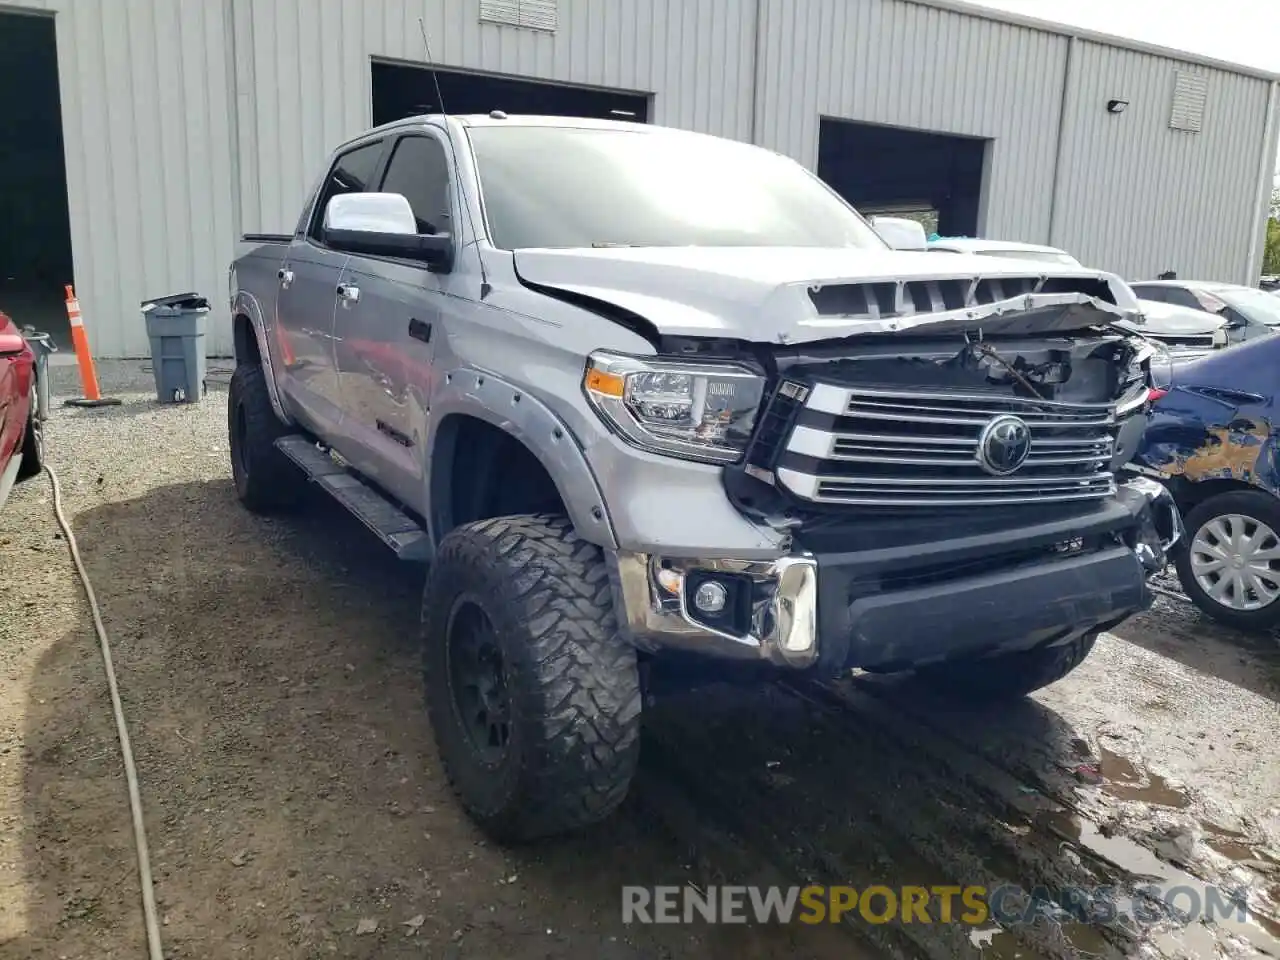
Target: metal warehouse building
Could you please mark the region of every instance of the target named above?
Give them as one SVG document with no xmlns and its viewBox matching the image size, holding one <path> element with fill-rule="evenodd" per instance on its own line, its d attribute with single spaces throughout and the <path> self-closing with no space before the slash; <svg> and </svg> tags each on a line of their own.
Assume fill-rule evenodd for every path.
<svg viewBox="0 0 1280 960">
<path fill-rule="evenodd" d="M 950 0 L 11 0 L 0 7 L 0 60 L 4 65 L 0 194 L 5 249 L 0 308 L 51 328 L 63 326 L 62 284 L 74 280 L 98 356 L 144 356 L 148 347 L 137 307 L 146 297 L 197 289 L 216 304 L 210 352 L 226 353 L 232 344 L 224 310 L 227 266 L 241 232 L 291 232 L 303 197 L 331 147 L 375 123 L 439 108 L 417 19 L 424 18 L 446 105 L 454 113 L 490 110 L 630 117 L 753 141 L 800 159 L 865 211 L 933 210 L 942 232 L 1051 243 L 1132 279 L 1174 269 L 1179 276 L 1253 282 L 1260 263 L 1265 205 L 1277 140 L 1276 77 L 1121 40 L 971 8 Z"/>
</svg>

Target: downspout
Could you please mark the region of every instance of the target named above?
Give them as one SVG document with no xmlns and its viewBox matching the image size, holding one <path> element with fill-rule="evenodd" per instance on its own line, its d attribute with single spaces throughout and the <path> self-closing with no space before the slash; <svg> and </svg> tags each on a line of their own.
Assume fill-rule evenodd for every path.
<svg viewBox="0 0 1280 960">
<path fill-rule="evenodd" d="M 1278 81 L 1272 81 L 1269 85 L 1267 108 L 1264 125 L 1264 134 L 1258 174 L 1258 194 L 1255 202 L 1260 221 L 1255 227 L 1250 243 L 1244 283 L 1251 285 L 1257 281 L 1261 273 L 1261 264 L 1265 243 L 1269 213 L 1269 202 L 1274 183 L 1273 171 L 1277 148 L 1276 111 Z"/>
<path fill-rule="evenodd" d="M 1059 195 L 1061 191 L 1060 174 L 1065 144 L 1065 132 L 1067 120 L 1067 109 L 1072 77 L 1072 65 L 1078 39 L 1073 35 L 1068 37 L 1068 42 L 1064 65 L 1059 114 L 1059 119 L 1052 173 L 1047 244 L 1053 246 L 1059 246 L 1057 235 L 1057 213 L 1059 206 Z"/>
<path fill-rule="evenodd" d="M 240 159 L 239 87 L 235 5 L 236 0 L 224 0 L 225 65 L 228 87 L 228 118 L 231 136 L 230 174 L 232 182 L 231 213 L 234 243 L 238 243 L 243 233 L 243 204 Z"/>
<path fill-rule="evenodd" d="M 751 85 L 749 99 L 750 110 L 748 136 L 748 142 L 754 145 L 759 145 L 757 137 L 759 124 L 757 115 L 760 101 L 760 71 L 763 58 L 761 48 L 763 38 L 762 21 L 764 0 L 754 0 L 753 29 L 751 63 Z"/>
</svg>

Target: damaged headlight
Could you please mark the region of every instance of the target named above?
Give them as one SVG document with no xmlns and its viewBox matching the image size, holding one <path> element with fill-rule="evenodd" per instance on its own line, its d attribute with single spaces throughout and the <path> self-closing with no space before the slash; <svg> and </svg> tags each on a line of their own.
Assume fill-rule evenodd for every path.
<svg viewBox="0 0 1280 960">
<path fill-rule="evenodd" d="M 587 398 L 604 421 L 627 441 L 649 451 L 702 462 L 731 463 L 740 459 L 751 434 L 764 391 L 765 379 L 747 367 L 726 363 L 688 363 L 676 360 L 638 358 L 598 351 L 590 356 L 582 384 Z"/>
</svg>

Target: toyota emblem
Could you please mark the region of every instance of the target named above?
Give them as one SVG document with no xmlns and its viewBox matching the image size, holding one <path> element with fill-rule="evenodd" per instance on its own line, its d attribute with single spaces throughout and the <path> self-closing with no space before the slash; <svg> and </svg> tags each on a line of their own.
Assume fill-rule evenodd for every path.
<svg viewBox="0 0 1280 960">
<path fill-rule="evenodd" d="M 982 430 L 977 447 L 977 459 L 981 468 L 990 475 L 1003 476 L 1015 472 L 1024 464 L 1030 453 L 1032 441 L 1029 427 L 1021 418 L 1011 415 L 1001 415 L 990 420 Z"/>
</svg>

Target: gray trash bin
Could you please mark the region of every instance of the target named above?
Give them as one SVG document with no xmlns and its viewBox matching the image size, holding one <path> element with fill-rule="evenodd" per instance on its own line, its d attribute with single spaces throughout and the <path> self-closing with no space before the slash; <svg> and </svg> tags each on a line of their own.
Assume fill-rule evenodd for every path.
<svg viewBox="0 0 1280 960">
<path fill-rule="evenodd" d="M 157 396 L 160 402 L 198 402 L 203 398 L 206 378 L 205 334 L 209 304 L 207 299 L 191 292 L 143 301 L 141 305 L 151 346 L 151 357 Z"/>
</svg>

